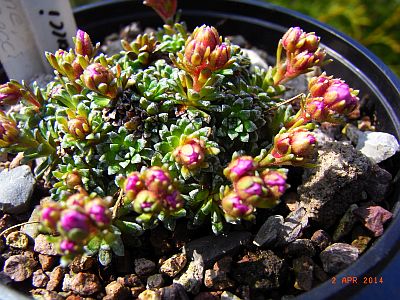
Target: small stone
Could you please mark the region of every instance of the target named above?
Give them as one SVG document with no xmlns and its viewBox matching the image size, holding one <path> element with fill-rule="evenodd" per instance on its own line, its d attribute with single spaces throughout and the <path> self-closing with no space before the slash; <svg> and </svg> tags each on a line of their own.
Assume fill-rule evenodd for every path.
<svg viewBox="0 0 400 300">
<path fill-rule="evenodd" d="M 57 255 L 59 254 L 54 243 L 50 242 L 49 239 L 50 236 L 42 234 L 39 234 L 35 239 L 34 251 L 42 254 L 49 255 Z"/>
<path fill-rule="evenodd" d="M 244 55 L 245 55 L 250 59 L 250 63 L 252 67 L 256 66 L 264 69 L 268 69 L 268 66 L 264 59 L 261 58 L 259 54 L 255 51 L 251 49 L 242 48 L 244 49 L 242 49 Z"/>
<path fill-rule="evenodd" d="M 396 138 L 392 135 L 384 132 L 377 132 L 365 131 L 359 133 L 356 149 L 363 153 L 364 155 L 368 157 L 376 163 L 379 163 L 389 158 L 399 151 L 400 147 L 398 142 Z"/>
<path fill-rule="evenodd" d="M 174 284 L 180 284 L 188 292 L 196 295 L 199 291 L 203 280 L 204 264 L 202 256 L 194 252 L 193 257 L 194 255 L 194 260 L 189 264 L 187 269 L 179 278 L 175 278 L 173 281 Z"/>
<path fill-rule="evenodd" d="M 186 292 L 182 286 L 177 284 L 172 284 L 172 285 L 165 287 L 161 289 L 161 299 L 164 300 L 189 300 L 189 298 Z"/>
<path fill-rule="evenodd" d="M 196 252 L 201 256 L 205 266 L 210 268 L 214 262 L 220 258 L 225 255 L 232 255 L 236 253 L 242 246 L 248 244 L 251 238 L 251 233 L 243 231 L 234 231 L 236 232 L 231 232 L 224 235 L 217 235 L 219 236 L 212 235 L 203 237 L 192 241 L 188 243 L 184 248 L 186 254 L 188 258 L 193 258 L 194 252 Z"/>
<path fill-rule="evenodd" d="M 316 251 L 314 245 L 312 241 L 308 239 L 298 239 L 288 244 L 287 248 L 287 254 L 290 256 L 295 257 L 304 256 L 313 257 L 316 253 Z"/>
<path fill-rule="evenodd" d="M 91 298 L 84 298 L 78 295 L 71 294 L 73 295 L 69 295 L 66 299 L 65 297 L 65 300 L 82 300 L 93 299 Z"/>
<path fill-rule="evenodd" d="M 273 245 L 279 239 L 282 229 L 284 221 L 283 217 L 279 215 L 273 215 L 275 216 L 270 216 L 261 227 L 257 233 L 253 241 L 254 244 L 259 247 L 267 247 Z"/>
<path fill-rule="evenodd" d="M 335 243 L 328 247 L 320 253 L 320 258 L 322 262 L 324 271 L 330 274 L 336 274 L 347 267 L 358 259 L 359 252 L 357 248 L 348 244 L 342 243 Z"/>
<path fill-rule="evenodd" d="M 130 290 L 126 287 L 116 281 L 114 281 L 110 283 L 105 287 L 106 296 L 107 294 L 107 299 L 112 300 L 121 300 L 128 299 L 130 296 Z"/>
<path fill-rule="evenodd" d="M 77 273 L 89 270 L 94 264 L 95 263 L 95 259 L 92 257 L 91 257 L 84 255 L 80 255 L 75 257 L 69 266 L 72 272 Z"/>
<path fill-rule="evenodd" d="M 9 234 L 8 233 L 6 240 L 6 244 L 11 247 L 24 250 L 28 247 L 29 240 L 27 235 L 19 231 L 16 231 Z"/>
<path fill-rule="evenodd" d="M 315 244 L 321 251 L 323 250 L 330 245 L 331 241 L 331 237 L 323 230 L 322 229 L 315 231 L 311 238 L 311 241 L 315 243 Z"/>
<path fill-rule="evenodd" d="M 38 206 L 34 208 L 28 221 L 28 223 L 33 223 L 31 224 L 27 224 L 22 226 L 20 230 L 26 234 L 32 239 L 35 239 L 39 234 L 40 220 L 41 210 L 39 206 Z M 46 197 L 40 201 L 40 204 L 50 201 L 50 197 Z"/>
<path fill-rule="evenodd" d="M 208 288 L 216 290 L 223 290 L 231 288 L 234 286 L 234 282 L 229 278 L 227 276 L 226 272 L 218 270 L 213 270 L 209 269 L 205 271 L 204 278 L 204 285 Z"/>
<path fill-rule="evenodd" d="M 306 211 L 303 207 L 301 207 L 295 211 L 291 212 L 285 219 L 285 221 L 282 227 L 282 231 L 281 233 L 286 243 L 289 243 L 293 241 L 299 237 L 304 229 L 308 226 L 308 217 Z"/>
<path fill-rule="evenodd" d="M 134 259 L 134 267 L 135 273 L 139 276 L 144 276 L 152 274 L 155 270 L 156 266 L 156 264 L 152 261 L 144 258 Z"/>
<path fill-rule="evenodd" d="M 161 300 L 161 296 L 159 292 L 157 291 L 150 290 L 146 290 L 139 294 L 138 299 L 141 300 Z"/>
<path fill-rule="evenodd" d="M 34 299 L 53 300 L 63 300 L 66 298 L 56 293 L 58 292 L 50 291 L 40 288 L 39 289 L 31 290 L 30 292 Z"/>
<path fill-rule="evenodd" d="M 84 273 L 80 272 L 79 274 L 73 275 L 66 274 L 64 278 L 62 290 L 65 291 L 71 291 L 78 294 L 82 296 L 89 296 L 99 292 L 101 290 L 101 286 L 100 282 L 98 278 L 95 274 L 88 273 Z"/>
<path fill-rule="evenodd" d="M 313 278 L 314 264 L 313 260 L 309 257 L 305 256 L 302 256 L 298 258 L 293 260 L 293 268 L 296 278 L 296 280 L 294 286 L 297 289 L 307 291 L 311 289 L 312 288 Z"/>
<path fill-rule="evenodd" d="M 40 288 L 45 288 L 49 280 L 49 278 L 41 268 L 33 273 L 32 281 L 32 285 L 35 287 Z"/>
<path fill-rule="evenodd" d="M 174 277 L 184 268 L 187 262 L 187 259 L 185 254 L 181 253 L 180 254 L 176 254 L 171 257 L 163 262 L 160 268 L 160 272 L 167 275 L 168 276 L 173 278 Z"/>
<path fill-rule="evenodd" d="M 26 165 L 24 165 L 8 170 L 6 169 L 0 172 L 0 208 L 3 212 L 15 214 L 20 214 L 25 212 L 29 210 L 30 204 L 30 199 L 34 189 L 36 181 L 31 171 L 30 167 Z"/>
<path fill-rule="evenodd" d="M 371 242 L 372 238 L 368 236 L 362 235 L 361 235 L 356 238 L 356 239 L 352 241 L 351 245 L 357 248 L 358 249 L 360 254 L 364 252 L 367 248 L 369 243 Z"/>
<path fill-rule="evenodd" d="M 124 286 L 131 287 L 142 287 L 144 286 L 142 282 L 139 277 L 135 274 L 131 274 L 123 277 L 119 277 L 117 278 L 117 282 Z"/>
<path fill-rule="evenodd" d="M 337 242 L 345 236 L 349 234 L 357 221 L 353 213 L 358 207 L 356 204 L 352 204 L 349 208 L 345 213 L 341 219 L 338 226 L 335 231 L 333 235 L 333 241 Z"/>
<path fill-rule="evenodd" d="M 240 300 L 242 299 L 232 293 L 227 291 L 224 291 L 221 295 L 221 300 Z"/>
<path fill-rule="evenodd" d="M 163 287 L 164 283 L 164 278 L 163 280 L 162 274 L 156 274 L 149 276 L 147 279 L 147 283 L 146 288 L 149 289 L 159 288 Z"/>
<path fill-rule="evenodd" d="M 54 265 L 57 261 L 59 259 L 55 256 L 52 256 L 43 254 L 39 254 L 38 256 L 40 264 L 41 264 L 43 270 L 46 271 L 47 271 L 51 270 Z"/>
<path fill-rule="evenodd" d="M 65 271 L 61 266 L 57 266 L 59 267 L 54 268 L 52 272 L 50 273 L 49 277 L 49 281 L 46 287 L 46 289 L 50 291 L 54 291 L 58 289 L 62 282 L 64 277 Z"/>
<path fill-rule="evenodd" d="M 358 217 L 364 222 L 364 226 L 370 230 L 374 235 L 375 237 L 382 236 L 384 229 L 382 225 L 392 218 L 393 214 L 390 212 L 379 206 L 371 206 L 369 207 L 361 207 L 354 211 L 354 214 Z"/>
<path fill-rule="evenodd" d="M 252 289 L 266 291 L 275 289 L 281 287 L 287 278 L 288 274 L 288 268 L 284 260 L 281 259 L 270 250 L 263 251 L 259 251 L 255 253 L 249 253 L 244 256 L 233 266 L 232 271 L 233 277 L 239 284 L 248 285 Z"/>
<path fill-rule="evenodd" d="M 32 276 L 34 268 L 37 266 L 37 261 L 33 258 L 33 253 L 29 252 L 25 252 L 24 254 L 11 256 L 5 261 L 4 266 L 4 273 L 10 277 L 13 280 L 17 282 L 23 281 L 27 279 Z"/>
</svg>

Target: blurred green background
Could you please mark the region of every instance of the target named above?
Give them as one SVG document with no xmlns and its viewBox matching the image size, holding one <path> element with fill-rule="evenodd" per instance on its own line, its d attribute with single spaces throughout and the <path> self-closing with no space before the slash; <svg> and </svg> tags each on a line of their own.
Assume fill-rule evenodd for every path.
<svg viewBox="0 0 400 300">
<path fill-rule="evenodd" d="M 400 77 L 400 64 L 399 60 L 400 52 L 400 0 L 299 0 L 269 0 L 268 2 L 286 7 L 304 13 L 332 26 L 345 33 L 357 40 L 377 55 Z M 72 5 L 76 6 L 98 1 L 102 0 L 70 0 Z"/>
</svg>

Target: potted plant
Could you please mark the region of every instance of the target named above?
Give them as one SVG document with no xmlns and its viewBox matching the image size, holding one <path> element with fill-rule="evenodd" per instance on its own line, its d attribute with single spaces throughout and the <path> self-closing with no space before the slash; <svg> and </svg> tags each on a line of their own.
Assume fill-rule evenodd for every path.
<svg viewBox="0 0 400 300">
<path fill-rule="evenodd" d="M 95 56 L 98 46 L 94 46 L 90 40 L 99 40 L 122 24 L 138 19 L 142 26 L 159 24 L 154 13 L 131 1 L 113 1 L 76 12 L 77 22 L 83 30 L 75 38 L 75 50 L 47 54 L 48 60 L 57 72 L 57 79 L 47 86 L 47 90 L 35 90 L 13 81 L 6 86 L 8 95 L 2 99 L 12 104 L 22 98 L 29 104 L 23 115 L 1 116 L 8 135 L 2 146 L 15 151 L 24 150 L 26 158 L 46 157 L 35 171 L 52 184 L 52 194 L 59 202 L 46 202 L 41 209 L 41 220 L 50 234 L 58 232 L 53 241 L 61 250 L 65 264 L 84 251 L 97 255 L 102 266 L 110 266 L 113 255 L 124 255 L 121 233 L 131 242 L 140 242 L 135 236 L 154 229 L 159 222 L 172 231 L 177 226 L 196 226 L 211 217 L 212 229 L 216 235 L 226 233 L 230 225 L 245 219 L 244 226 L 251 226 L 259 210 L 258 221 L 262 225 L 262 209 L 270 208 L 266 216 L 270 217 L 287 187 L 285 166 L 312 167 L 316 139 L 312 133 L 314 122 L 339 121 L 338 115 L 345 116 L 357 109 L 357 92 L 348 86 L 355 86 L 368 96 L 378 116 L 377 129 L 399 136 L 398 104 L 388 105 L 388 99 L 398 99 L 398 81 L 369 52 L 324 26 L 294 13 L 264 4 L 242 1 L 204 1 L 200 4 L 181 0 L 182 16 L 190 29 L 202 23 L 206 14 L 208 24 L 219 27 L 201 26 L 191 32 L 182 25 L 173 23 L 169 9 L 149 1 L 168 24 L 157 35 L 143 34 L 133 41 L 123 41 L 124 52 L 113 57 Z M 271 52 L 278 46 L 276 64 L 267 70 L 250 69 L 249 62 L 239 48 L 219 36 L 241 34 L 252 44 Z M 398 243 L 398 231 L 395 239 L 384 235 L 377 244 L 337 278 L 350 275 L 360 278 L 375 265 L 369 258 L 387 255 L 385 248 Z M 315 66 L 321 66 L 327 71 L 309 82 L 310 93 L 285 102 L 280 96 L 285 90 L 284 83 Z M 322 288 L 324 295 L 346 292 L 343 286 L 326 283 L 310 292 L 316 298 Z M 318 32 L 327 52 L 318 47 L 319 39 L 313 32 Z M 326 65 L 326 53 L 331 57 L 341 59 Z M 397 217 L 388 229 L 396 232 Z M 393 160 L 392 172 L 398 167 L 398 160 Z M 87 17 L 96 11 L 96 21 Z M 188 223 L 179 223 L 186 213 Z M 377 74 L 382 74 L 378 81 L 372 81 Z M 108 6 L 115 12 L 110 17 Z M 348 60 L 343 55 L 356 59 Z"/>
</svg>

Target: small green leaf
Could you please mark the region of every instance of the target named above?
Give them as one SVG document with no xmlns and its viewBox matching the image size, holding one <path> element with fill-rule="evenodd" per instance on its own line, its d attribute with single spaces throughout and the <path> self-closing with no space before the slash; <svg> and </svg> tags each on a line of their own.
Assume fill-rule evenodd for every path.
<svg viewBox="0 0 400 300">
<path fill-rule="evenodd" d="M 104 266 L 109 266 L 112 260 L 112 254 L 111 250 L 104 249 L 100 249 L 99 252 L 98 256 L 100 264 Z"/>
</svg>

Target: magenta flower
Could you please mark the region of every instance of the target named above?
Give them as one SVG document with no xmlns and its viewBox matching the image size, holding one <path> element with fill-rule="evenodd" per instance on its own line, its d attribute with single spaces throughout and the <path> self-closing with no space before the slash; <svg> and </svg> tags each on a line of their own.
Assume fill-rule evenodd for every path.
<svg viewBox="0 0 400 300">
<path fill-rule="evenodd" d="M 42 209 L 41 214 L 41 219 L 44 225 L 49 227 L 53 229 L 55 228 L 60 218 L 60 208 L 54 205 L 55 206 L 47 206 Z"/>
<path fill-rule="evenodd" d="M 89 215 L 91 219 L 98 223 L 96 224 L 98 225 L 107 225 L 109 224 L 111 220 L 108 208 L 100 203 L 94 203 L 90 205 L 89 211 Z"/>
<path fill-rule="evenodd" d="M 299 157 L 307 157 L 311 155 L 314 149 L 316 143 L 316 139 L 314 135 L 305 128 L 296 128 L 293 130 L 289 131 L 276 135 L 274 142 L 274 146 L 271 150 L 271 154 L 275 159 L 280 159 L 286 156 L 286 155 L 293 154 Z"/>
<path fill-rule="evenodd" d="M 257 164 L 251 156 L 240 156 L 231 161 L 228 166 L 224 169 L 224 175 L 233 182 L 234 182 L 243 176 L 248 175 L 253 175 L 255 170 L 257 169 Z"/>
<path fill-rule="evenodd" d="M 255 206 L 263 200 L 268 195 L 268 191 L 264 184 L 263 180 L 259 177 L 255 176 L 244 176 L 239 179 L 234 185 L 237 195 L 244 201 L 248 204 Z"/>
<path fill-rule="evenodd" d="M 81 77 L 82 80 L 86 87 L 93 91 L 98 92 L 110 98 L 115 98 L 117 94 L 117 90 L 116 86 L 114 82 L 115 78 L 114 74 L 108 69 L 99 63 L 93 63 L 86 68 Z"/>
<path fill-rule="evenodd" d="M 182 204 L 182 199 L 180 195 L 179 191 L 175 190 L 171 193 L 166 195 L 164 199 L 163 204 L 164 208 L 168 209 L 169 210 L 175 210 L 182 207 L 183 203 Z"/>
<path fill-rule="evenodd" d="M 146 213 L 157 213 L 159 212 L 161 207 L 160 205 L 160 201 L 156 194 L 154 192 L 147 190 L 143 190 L 138 193 L 133 203 L 135 212 L 139 214 Z"/>
<path fill-rule="evenodd" d="M 66 239 L 66 240 L 61 241 L 60 246 L 60 250 L 64 253 L 72 253 L 76 251 L 76 244 L 72 241 Z"/>
<path fill-rule="evenodd" d="M 195 138 L 187 140 L 184 144 L 178 147 L 174 150 L 173 155 L 178 163 L 185 166 L 189 169 L 194 169 L 198 167 L 203 163 L 205 156 L 205 145 L 204 141 Z"/>
<path fill-rule="evenodd" d="M 22 94 L 20 90 L 20 87 L 10 82 L 9 83 L 1 84 L 0 87 L 0 105 L 14 105 L 22 98 Z"/>
<path fill-rule="evenodd" d="M 222 199 L 221 204 L 222 207 L 225 213 L 230 216 L 234 218 L 242 218 L 249 215 L 253 212 L 253 207 L 250 205 L 245 203 L 235 192 L 231 192 Z"/>
<path fill-rule="evenodd" d="M 125 189 L 126 196 L 128 200 L 133 201 L 138 193 L 144 188 L 144 185 L 139 173 L 137 172 L 132 172 L 128 177 L 125 182 L 124 191 Z"/>
<path fill-rule="evenodd" d="M 281 41 L 284 49 L 290 52 L 292 52 L 296 51 L 298 47 L 297 46 L 300 40 L 304 35 L 304 34 L 303 30 L 299 27 L 291 27 L 283 36 Z"/>
<path fill-rule="evenodd" d="M 77 229 L 84 232 L 88 232 L 89 231 L 89 227 L 90 221 L 88 216 L 87 215 L 76 210 L 68 209 L 62 213 L 61 220 L 61 225 L 62 229 L 68 232 L 74 229 Z"/>
<path fill-rule="evenodd" d="M 287 177 L 285 172 L 279 170 L 267 169 L 266 168 L 261 175 L 261 177 L 264 182 L 264 183 L 268 189 L 268 195 L 269 197 L 274 199 L 278 199 L 285 193 L 286 189 L 288 186 L 286 182 Z"/>
<path fill-rule="evenodd" d="M 162 168 L 154 166 L 144 171 L 143 176 L 145 187 L 150 191 L 155 192 L 153 193 L 163 194 L 167 193 L 168 189 L 171 185 L 172 181 L 168 172 L 163 170 Z"/>
<path fill-rule="evenodd" d="M 347 84 L 344 81 L 337 79 L 332 80 L 330 85 L 326 91 L 324 95 L 324 102 L 329 108 L 337 113 L 342 114 L 348 114 L 356 108 L 358 104 L 358 99 L 352 89 L 351 90 Z"/>
</svg>

